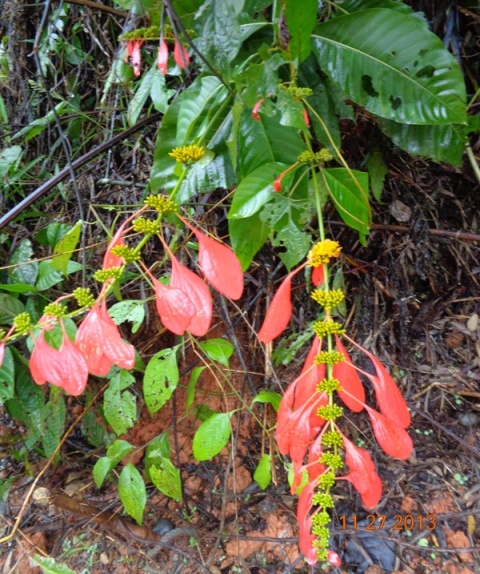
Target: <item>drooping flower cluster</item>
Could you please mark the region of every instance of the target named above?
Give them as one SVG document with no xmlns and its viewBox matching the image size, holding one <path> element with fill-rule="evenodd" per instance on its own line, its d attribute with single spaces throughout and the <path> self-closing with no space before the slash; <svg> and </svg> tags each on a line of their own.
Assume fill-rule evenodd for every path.
<svg viewBox="0 0 480 574">
<path fill-rule="evenodd" d="M 272 301 L 259 334 L 260 341 L 268 343 L 281 334 L 288 324 L 292 313 L 291 296 L 291 282 L 294 275 L 307 266 L 313 267 L 312 280 L 317 287 L 311 297 L 324 309 L 324 317 L 313 324 L 314 338 L 301 373 L 287 388 L 278 409 L 276 435 L 279 452 L 291 458 L 293 467 L 292 494 L 306 482 L 300 494 L 297 511 L 300 548 L 310 565 L 319 560 L 339 564 L 339 557 L 329 549 L 329 510 L 334 504 L 330 491 L 337 479 L 348 480 L 359 493 L 366 508 L 373 508 L 378 504 L 382 491 L 382 484 L 370 455 L 367 451 L 358 447 L 344 435 L 337 422 L 343 413 L 344 406 L 355 412 L 367 411 L 374 434 L 381 448 L 389 455 L 404 460 L 408 458 L 413 448 L 411 439 L 405 430 L 410 425 L 410 412 L 396 384 L 386 369 L 378 359 L 347 336 L 342 325 L 333 319 L 332 310 L 344 300 L 343 291 L 330 288 L 324 278 L 328 271 L 326 267 L 331 259 L 339 256 L 341 248 L 337 242 L 326 239 L 316 244 L 308 254 L 307 261 L 284 279 Z M 371 361 L 375 374 L 363 371 L 353 364 L 341 338 L 360 349 Z M 372 383 L 379 411 L 366 404 L 365 391 L 359 372 Z M 349 470 L 342 476 L 337 476 L 344 466 Z M 338 395 L 341 405 L 334 400 Z"/>
<path fill-rule="evenodd" d="M 205 280 L 180 262 L 164 239 L 161 230 L 162 217 L 173 213 L 196 237 L 198 244 L 198 264 L 206 280 L 216 291 L 233 300 L 239 299 L 243 291 L 243 273 L 238 258 L 228 246 L 200 231 L 178 213 L 175 203 L 167 196 L 147 196 L 144 206 L 121 224 L 109 243 L 104 256 L 102 268 L 95 273 L 95 278 L 104 284 L 96 301 L 87 289 L 77 288 L 73 294 L 81 310 L 89 310 L 76 332 L 75 339 L 68 334 L 65 322 L 68 316 L 67 309 L 61 302 L 71 297 L 67 295 L 46 306 L 42 317 L 36 326 L 32 328 L 30 314 L 24 313 L 17 316 L 11 329 L 0 340 L 0 366 L 3 359 L 6 342 L 14 336 L 30 334 L 34 342 L 30 363 L 32 378 L 39 386 L 48 383 L 61 387 L 72 396 L 80 395 L 85 389 L 89 375 L 106 376 L 114 365 L 129 370 L 135 365 L 135 348 L 123 339 L 107 308 L 107 295 L 114 282 L 121 277 L 127 265 L 139 261 L 142 247 L 152 236 L 157 235 L 170 259 L 172 266 L 169 285 L 158 281 L 141 261 L 155 289 L 156 306 L 163 325 L 177 335 L 182 335 L 187 331 L 196 336 L 204 336 L 210 328 L 213 304 L 210 290 Z M 135 248 L 129 247 L 125 240 L 131 222 L 132 229 L 144 236 Z M 149 208 L 157 213 L 157 219 L 148 219 L 141 216 Z M 56 335 L 50 334 L 57 326 Z"/>
<path fill-rule="evenodd" d="M 122 41 L 125 48 L 125 63 L 130 64 L 136 77 L 141 76 L 141 48 L 146 41 L 154 40 L 160 37 L 157 58 L 157 67 L 164 76 L 168 71 L 168 64 L 169 50 L 167 41 L 174 41 L 173 55 L 175 63 L 182 69 L 186 69 L 190 62 L 190 57 L 187 49 L 172 32 L 167 35 L 160 35 L 159 28 L 154 26 L 149 28 L 142 28 L 128 33 L 124 35 Z"/>
</svg>

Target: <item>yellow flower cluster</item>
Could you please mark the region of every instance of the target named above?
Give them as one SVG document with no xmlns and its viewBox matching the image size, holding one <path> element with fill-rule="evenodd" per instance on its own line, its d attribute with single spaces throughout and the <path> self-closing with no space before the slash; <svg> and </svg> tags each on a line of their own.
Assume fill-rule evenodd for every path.
<svg viewBox="0 0 480 574">
<path fill-rule="evenodd" d="M 159 213 L 163 215 L 170 213 L 174 213 L 177 211 L 177 207 L 174 201 L 168 197 L 163 195 L 149 195 L 145 200 L 144 204 L 154 209 Z"/>
<path fill-rule="evenodd" d="M 153 235 L 159 234 L 160 230 L 160 221 L 155 221 L 141 217 L 137 217 L 133 222 L 133 227 L 134 231 L 141 233 Z"/>
<path fill-rule="evenodd" d="M 341 249 L 341 247 L 338 242 L 326 238 L 325 240 L 321 241 L 314 245 L 308 254 L 307 258 L 308 266 L 317 267 L 323 264 L 328 264 L 331 258 L 339 257 Z"/>
<path fill-rule="evenodd" d="M 204 147 L 193 144 L 183 146 L 174 148 L 169 154 L 172 157 L 179 163 L 185 163 L 190 164 L 195 162 L 202 158 L 206 151 Z"/>
<path fill-rule="evenodd" d="M 325 310 L 329 311 L 334 308 L 341 303 L 344 299 L 344 292 L 340 289 L 333 289 L 328 292 L 322 289 L 318 289 L 311 293 L 311 298 L 319 304 L 325 308 Z"/>
<path fill-rule="evenodd" d="M 341 335 L 345 333 L 345 330 L 341 324 L 332 320 L 319 320 L 314 323 L 313 328 L 314 333 L 321 339 L 327 336 L 335 334 Z"/>
</svg>

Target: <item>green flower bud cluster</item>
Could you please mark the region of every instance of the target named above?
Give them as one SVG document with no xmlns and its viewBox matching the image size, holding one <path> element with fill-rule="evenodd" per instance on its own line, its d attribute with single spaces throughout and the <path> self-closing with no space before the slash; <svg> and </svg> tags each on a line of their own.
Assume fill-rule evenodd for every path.
<svg viewBox="0 0 480 574">
<path fill-rule="evenodd" d="M 325 148 L 323 148 L 323 149 L 316 153 L 316 160 L 319 162 L 328 162 L 333 160 L 333 156 L 330 151 Z"/>
<path fill-rule="evenodd" d="M 320 527 L 325 526 L 331 522 L 331 518 L 327 511 L 322 511 L 312 516 L 313 531 L 315 534 L 315 526 L 319 526 Z"/>
<path fill-rule="evenodd" d="M 118 245 L 113 247 L 111 251 L 112 254 L 118 257 L 122 257 L 124 260 L 126 265 L 130 264 L 140 259 L 140 254 L 135 252 L 135 250 L 125 245 Z"/>
<path fill-rule="evenodd" d="M 345 358 L 343 354 L 337 351 L 322 351 L 315 357 L 314 361 L 316 365 L 323 364 L 332 365 L 336 364 L 345 360 Z"/>
<path fill-rule="evenodd" d="M 320 338 L 323 338 L 330 335 L 336 334 L 340 335 L 345 333 L 345 330 L 341 324 L 332 320 L 319 320 L 314 323 L 313 328 L 314 333 Z"/>
<path fill-rule="evenodd" d="M 301 153 L 297 156 L 297 161 L 301 163 L 311 163 L 315 162 L 315 153 L 310 151 L 305 151 Z"/>
<path fill-rule="evenodd" d="M 66 311 L 66 308 L 62 305 L 58 303 L 51 303 L 47 305 L 46 305 L 43 311 L 43 315 L 53 316 L 59 318 L 65 315 Z"/>
<path fill-rule="evenodd" d="M 326 309 L 325 310 L 329 311 L 344 301 L 344 292 L 340 289 L 333 289 L 329 291 L 326 291 L 322 289 L 317 289 L 311 293 L 311 298 Z"/>
<path fill-rule="evenodd" d="M 110 279 L 119 279 L 123 272 L 123 265 L 118 267 L 114 267 L 107 269 L 103 270 L 103 269 L 96 271 L 93 278 L 99 282 L 104 282 Z"/>
<path fill-rule="evenodd" d="M 170 213 L 175 213 L 177 210 L 177 206 L 174 201 L 167 197 L 162 195 L 149 195 L 145 200 L 145 204 L 150 207 L 154 209 L 162 215 L 166 215 Z"/>
<path fill-rule="evenodd" d="M 342 390 L 342 387 L 340 381 L 334 378 L 328 378 L 330 379 L 325 379 L 319 382 L 317 386 L 317 391 L 320 392 L 333 393 L 331 392 Z"/>
<path fill-rule="evenodd" d="M 293 97 L 295 99 L 299 100 L 310 96 L 313 94 L 313 90 L 311 88 L 307 87 L 286 86 L 281 83 L 280 88 L 283 91 L 289 92 Z"/>
<path fill-rule="evenodd" d="M 338 405 L 334 404 L 332 405 L 323 405 L 318 408 L 317 412 L 318 416 L 326 420 L 334 420 L 341 417 L 343 414 L 343 407 Z"/>
<path fill-rule="evenodd" d="M 318 486 L 320 490 L 328 491 L 335 483 L 335 475 L 333 471 L 334 470 L 329 470 L 320 476 L 318 482 Z"/>
<path fill-rule="evenodd" d="M 157 235 L 160 231 L 160 221 L 155 221 L 141 217 L 137 217 L 133 222 L 133 229 L 137 232 L 152 235 Z"/>
<path fill-rule="evenodd" d="M 343 460 L 338 454 L 330 452 L 326 452 L 320 457 L 320 462 L 326 465 L 335 470 L 339 469 L 343 467 Z"/>
<path fill-rule="evenodd" d="M 323 492 L 316 492 L 313 496 L 312 500 L 313 504 L 321 507 L 325 509 L 332 508 L 334 507 L 334 502 L 332 497 L 329 493 Z"/>
<path fill-rule="evenodd" d="M 91 292 L 90 288 L 85 288 L 79 287 L 74 290 L 72 294 L 76 300 L 79 307 L 91 307 L 95 303 L 95 299 Z"/>
<path fill-rule="evenodd" d="M 22 335 L 28 333 L 31 327 L 32 321 L 30 314 L 27 312 L 23 312 L 16 316 L 13 320 L 13 325 L 15 326 L 15 330 L 18 335 Z"/>
<path fill-rule="evenodd" d="M 338 431 L 334 430 L 325 432 L 322 438 L 322 444 L 327 447 L 338 446 L 343 446 L 343 440 L 341 435 Z"/>
</svg>

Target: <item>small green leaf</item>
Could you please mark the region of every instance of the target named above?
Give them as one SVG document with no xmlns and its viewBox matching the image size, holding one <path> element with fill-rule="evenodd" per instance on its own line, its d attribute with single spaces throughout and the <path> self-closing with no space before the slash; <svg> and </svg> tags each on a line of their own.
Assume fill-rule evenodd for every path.
<svg viewBox="0 0 480 574">
<path fill-rule="evenodd" d="M 233 345 L 228 341 L 224 339 L 219 338 L 215 338 L 202 342 L 200 342 L 199 345 L 205 353 L 212 361 L 216 361 L 228 368 L 229 365 L 229 360 L 233 352 Z"/>
<path fill-rule="evenodd" d="M 238 186 L 234 194 L 228 217 L 230 219 L 236 219 L 250 217 L 259 211 L 261 207 L 270 201 L 273 197 L 274 192 L 273 185 L 274 181 L 287 166 L 277 162 L 270 162 L 259 167 L 245 177 Z"/>
<path fill-rule="evenodd" d="M 126 511 L 131 517 L 135 519 L 140 526 L 143 520 L 143 514 L 147 498 L 146 488 L 142 477 L 137 469 L 129 462 L 121 471 L 118 484 L 118 490 L 120 499 Z"/>
<path fill-rule="evenodd" d="M 103 457 L 98 459 L 95 464 L 93 470 L 93 474 L 94 482 L 99 490 L 102 486 L 104 481 L 107 476 L 112 469 L 112 461 L 107 457 Z"/>
<path fill-rule="evenodd" d="M 282 397 L 278 392 L 261 390 L 252 400 L 252 404 L 256 402 L 265 403 L 272 405 L 272 406 L 277 413 Z"/>
<path fill-rule="evenodd" d="M 38 279 L 36 282 L 36 287 L 38 291 L 44 291 L 63 281 L 64 277 L 60 272 L 52 267 L 52 260 L 45 260 L 41 261 L 38 267 Z"/>
<path fill-rule="evenodd" d="M 15 367 L 12 352 L 7 346 L 4 352 L 4 357 L 0 369 L 0 404 L 4 404 L 8 400 L 13 398 L 15 393 Z"/>
<path fill-rule="evenodd" d="M 179 375 L 176 356 L 179 345 L 174 347 L 160 351 L 151 358 L 146 368 L 143 383 L 143 389 L 146 406 L 151 414 L 155 413 L 162 408 L 171 397 L 179 381 Z"/>
<path fill-rule="evenodd" d="M 104 414 L 107 421 L 111 426 L 117 435 L 125 433 L 137 422 L 136 400 L 134 395 L 128 391 L 123 390 L 135 382 L 135 378 L 125 370 L 121 370 L 114 375 L 110 381 L 104 396 Z"/>
<path fill-rule="evenodd" d="M 115 465 L 119 462 L 134 448 L 131 444 L 126 441 L 122 440 L 115 440 L 109 447 L 107 451 L 107 457 L 113 461 Z"/>
<path fill-rule="evenodd" d="M 218 454 L 228 443 L 231 433 L 231 425 L 230 420 L 233 413 L 216 413 L 211 416 L 204 422 L 200 426 L 197 430 L 194 436 L 192 449 L 194 457 L 199 461 L 209 460 Z"/>
<path fill-rule="evenodd" d="M 10 168 L 19 160 L 22 154 L 22 148 L 17 145 L 6 148 L 0 152 L 0 180 L 4 180 L 5 175 L 9 172 Z"/>
<path fill-rule="evenodd" d="M 42 434 L 42 443 L 46 458 L 50 457 L 57 447 L 63 435 L 65 428 L 66 409 L 63 395 L 59 394 L 62 392 L 58 387 L 50 387 L 51 398 L 45 405 L 43 412 L 45 423 L 44 430 Z"/>
<path fill-rule="evenodd" d="M 257 483 L 262 490 L 264 490 L 268 487 L 271 482 L 271 456 L 268 454 L 263 454 L 260 460 L 254 473 L 253 478 Z"/>
<path fill-rule="evenodd" d="M 163 113 L 167 112 L 168 106 L 168 100 L 175 94 L 175 90 L 167 89 L 166 84 L 165 77 L 158 69 L 155 64 L 153 70 L 154 70 L 150 93 L 151 98 L 155 109 Z"/>
<path fill-rule="evenodd" d="M 272 241 L 272 246 L 281 247 L 286 250 L 278 254 L 289 271 L 304 258 L 310 248 L 312 243 L 312 239 L 310 235 L 300 230 L 290 218 L 288 223 L 277 233 Z"/>
<path fill-rule="evenodd" d="M 304 0 L 301 2 L 286 2 L 285 19 L 290 34 L 289 49 L 292 59 L 297 67 L 308 57 L 311 51 L 311 42 L 310 35 L 317 21 L 318 0 Z"/>
<path fill-rule="evenodd" d="M 243 272 L 248 269 L 255 255 L 265 243 L 269 234 L 269 229 L 266 223 L 261 220 L 259 213 L 255 213 L 254 215 L 243 219 L 230 219 L 228 224 L 230 240 L 233 248 L 240 261 Z"/>
<path fill-rule="evenodd" d="M 187 413 L 189 408 L 193 403 L 195 396 L 195 391 L 197 382 L 201 374 L 206 367 L 202 366 L 203 367 L 195 367 L 192 371 L 189 382 L 187 390 L 186 407 Z"/>
<path fill-rule="evenodd" d="M 14 284 L 0 284 L 0 290 L 9 292 L 18 293 L 29 293 L 36 292 L 36 288 L 32 285 L 27 284 L 23 283 L 16 283 Z M 3 324 L 1 320 L 0 324 Z"/>
<path fill-rule="evenodd" d="M 0 293 L 0 325 L 13 325 L 13 318 L 20 313 L 24 312 L 25 308 L 23 303 L 16 298 L 11 295 L 4 293 Z"/>
<path fill-rule="evenodd" d="M 65 275 L 67 272 L 67 267 L 80 238 L 83 222 L 79 220 L 74 227 L 67 232 L 59 242 L 55 245 L 54 252 L 54 256 L 51 262 L 51 266 Z"/>
<path fill-rule="evenodd" d="M 158 489 L 161 492 L 167 496 L 178 501 L 182 500 L 182 495 L 180 471 L 178 470 L 168 458 L 161 458 L 159 462 L 149 467 L 149 472 L 151 481 Z"/>
<path fill-rule="evenodd" d="M 113 305 L 109 309 L 109 313 L 116 325 L 120 325 L 126 321 L 129 321 L 133 323 L 132 328 L 132 333 L 136 333 L 144 321 L 145 315 L 145 301 L 141 300 L 124 300 L 126 301 L 121 301 Z"/>
<path fill-rule="evenodd" d="M 33 255 L 33 251 L 31 241 L 28 239 L 23 239 L 13 253 L 10 259 L 10 264 L 12 267 L 8 271 L 8 276 L 11 283 L 25 283 L 34 285 L 38 276 L 39 264 L 35 261 L 30 261 Z"/>
<path fill-rule="evenodd" d="M 134 447 L 126 441 L 122 440 L 117 440 L 107 449 L 107 456 L 101 458 L 95 463 L 93 471 L 94 480 L 97 487 L 100 489 L 106 477 L 117 465 Z"/>
<path fill-rule="evenodd" d="M 72 570 L 64 564 L 60 564 L 56 562 L 54 558 L 50 557 L 43 557 L 37 554 L 36 554 L 29 558 L 33 563 L 41 567 L 43 574 L 76 574 L 74 570 Z"/>
<path fill-rule="evenodd" d="M 159 71 L 154 67 L 143 74 L 133 97 L 129 103 L 127 113 L 127 120 L 129 125 L 132 126 L 136 123 L 146 101 L 150 94 L 154 76 Z"/>
<path fill-rule="evenodd" d="M 384 161 L 382 154 L 379 150 L 375 150 L 369 158 L 367 164 L 369 176 L 370 186 L 373 196 L 381 204 L 381 197 L 383 189 L 385 176 L 387 175 L 389 170 Z"/>
</svg>

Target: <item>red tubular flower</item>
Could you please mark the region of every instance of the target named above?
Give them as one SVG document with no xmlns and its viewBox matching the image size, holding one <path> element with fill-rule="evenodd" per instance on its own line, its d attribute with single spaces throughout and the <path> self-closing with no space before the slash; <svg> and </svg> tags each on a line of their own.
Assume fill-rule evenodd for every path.
<svg viewBox="0 0 480 574">
<path fill-rule="evenodd" d="M 324 283 L 324 269 L 323 265 L 320 265 L 316 267 L 313 267 L 311 276 L 313 284 L 316 286 L 318 286 Z"/>
<path fill-rule="evenodd" d="M 316 481 L 312 481 L 305 486 L 300 494 L 297 509 L 297 519 L 300 528 L 299 533 L 299 546 L 308 564 L 315 565 L 317 561 L 317 552 L 313 544 L 316 538 L 312 533 L 312 519 L 308 516 L 310 511 L 311 511 L 313 495 L 316 488 Z"/>
<path fill-rule="evenodd" d="M 157 67 L 163 75 L 167 75 L 168 65 L 168 47 L 165 41 L 162 39 L 160 42 L 158 51 L 157 62 Z"/>
<path fill-rule="evenodd" d="M 187 49 L 176 39 L 174 47 L 174 59 L 178 66 L 183 69 L 187 68 L 190 62 L 190 58 Z"/>
<path fill-rule="evenodd" d="M 281 186 L 281 182 L 285 173 L 286 172 L 282 172 L 274 181 L 273 185 L 274 189 L 276 192 L 280 192 L 282 188 Z"/>
<path fill-rule="evenodd" d="M 353 365 L 349 356 L 339 337 L 335 334 L 336 345 L 337 351 L 343 354 L 345 360 L 341 362 L 337 363 L 333 366 L 333 377 L 339 380 L 343 390 L 337 392 L 341 399 L 348 408 L 355 412 L 359 412 L 364 409 L 365 399 L 365 394 L 363 386 L 357 371 Z"/>
<path fill-rule="evenodd" d="M 138 77 L 142 72 L 141 63 L 142 65 L 142 56 L 140 50 L 144 41 L 145 40 L 129 40 L 127 48 L 127 52 L 130 57 L 130 63 L 133 69 L 133 73 Z M 131 42 L 130 51 L 129 48 Z"/>
<path fill-rule="evenodd" d="M 33 380 L 37 384 L 42 385 L 48 382 L 54 385 L 62 388 L 72 396 L 78 396 L 83 392 L 86 386 L 88 378 L 88 370 L 86 362 L 82 354 L 75 344 L 71 341 L 65 331 L 63 324 L 62 322 L 63 340 L 59 350 L 52 347 L 47 343 L 44 337 L 44 331 L 42 331 L 35 343 L 30 360 L 30 369 Z"/>
<path fill-rule="evenodd" d="M 333 551 L 329 550 L 328 549 L 327 557 L 327 561 L 330 562 L 333 566 L 340 567 L 341 565 L 341 560 L 337 553 Z"/>
<path fill-rule="evenodd" d="M 244 281 L 241 265 L 235 253 L 227 246 L 211 238 L 193 227 L 185 219 L 179 218 L 195 235 L 199 244 L 199 264 L 207 280 L 215 290 L 233 300 L 239 299 L 243 293 Z"/>
<path fill-rule="evenodd" d="M 413 444 L 412 440 L 406 431 L 392 421 L 368 406 L 365 406 L 370 417 L 374 434 L 380 446 L 386 454 L 404 460 L 408 459 L 413 449 Z"/>
<path fill-rule="evenodd" d="M 303 118 L 306 125 L 308 127 L 310 126 L 310 122 L 307 110 L 305 107 L 303 110 Z"/>
<path fill-rule="evenodd" d="M 292 279 L 301 269 L 305 267 L 306 263 L 301 266 L 287 275 L 276 292 L 272 300 L 261 328 L 258 334 L 258 338 L 260 342 L 266 343 L 270 342 L 281 334 L 288 325 L 292 314 L 291 293 L 291 283 Z"/>
<path fill-rule="evenodd" d="M 135 362 L 135 350 L 132 345 L 123 340 L 117 327 L 108 313 L 105 298 L 101 301 L 97 301 L 85 318 L 78 329 L 76 337 L 76 344 L 85 358 L 89 372 L 95 375 L 106 376 L 114 364 L 124 369 L 132 369 Z"/>
<path fill-rule="evenodd" d="M 252 113 L 252 118 L 257 121 L 260 121 L 260 117 L 259 112 L 261 106 L 265 99 L 266 98 L 262 98 L 256 102 L 253 108 Z"/>
<path fill-rule="evenodd" d="M 382 492 L 382 484 L 370 455 L 366 450 L 357 447 L 349 440 L 343 436 L 345 451 L 345 463 L 349 469 L 350 473 L 346 478 L 350 481 L 361 496 L 363 504 L 370 509 L 374 507 L 379 503 Z"/>
</svg>

